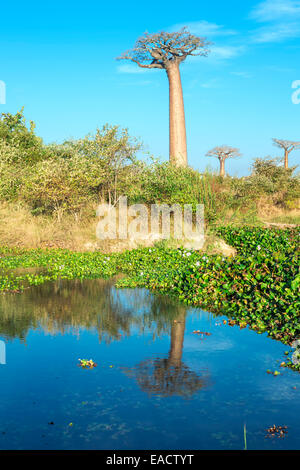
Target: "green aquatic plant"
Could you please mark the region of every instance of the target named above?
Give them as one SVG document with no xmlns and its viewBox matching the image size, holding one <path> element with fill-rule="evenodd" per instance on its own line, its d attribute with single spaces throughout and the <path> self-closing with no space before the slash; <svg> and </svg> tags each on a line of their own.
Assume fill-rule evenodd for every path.
<svg viewBox="0 0 300 470">
<path fill-rule="evenodd" d="M 10 250 L 4 247 L 0 251 L 0 291 L 5 292 L 20 292 L 26 288 L 47 282 L 60 280 L 109 278 L 119 273 L 125 274 L 117 282 L 117 287 L 144 287 L 152 291 L 170 295 L 189 305 L 197 306 L 227 316 L 229 325 L 243 328 L 247 326 L 259 333 L 266 333 L 271 337 L 289 345 L 300 337 L 300 326 L 299 313 L 300 309 L 299 286 L 299 254 L 300 238 L 298 229 L 282 230 L 243 227 L 239 228 L 226 227 L 218 229 L 218 234 L 237 249 L 237 256 L 228 258 L 220 255 L 207 255 L 200 251 L 181 248 L 172 249 L 162 245 L 107 255 L 100 252 L 74 252 L 67 250 Z M 24 273 L 20 272 L 23 267 Z"/>
<path fill-rule="evenodd" d="M 97 365 L 92 359 L 86 360 L 88 359 L 79 359 L 80 362 L 79 365 L 81 368 L 87 368 L 91 369 L 97 366 Z"/>
</svg>

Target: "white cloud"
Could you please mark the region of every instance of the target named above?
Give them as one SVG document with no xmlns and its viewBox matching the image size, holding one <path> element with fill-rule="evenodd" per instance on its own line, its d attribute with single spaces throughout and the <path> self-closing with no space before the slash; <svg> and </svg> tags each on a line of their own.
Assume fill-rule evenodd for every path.
<svg viewBox="0 0 300 470">
<path fill-rule="evenodd" d="M 215 60 L 224 60 L 231 59 L 240 55 L 244 52 L 245 49 L 244 46 L 231 46 L 227 45 L 229 46 L 215 46 L 211 47 L 211 52 L 210 57 Z"/>
<path fill-rule="evenodd" d="M 285 40 L 290 39 L 296 38 L 300 36 L 300 23 L 294 23 L 278 24 L 273 26 L 260 28 L 254 31 L 252 35 L 252 42 L 259 43 L 266 43 L 281 42 Z"/>
<path fill-rule="evenodd" d="M 260 23 L 265 23 L 267 24 L 253 31 L 250 40 L 255 43 L 272 43 L 281 42 L 285 40 L 296 38 L 300 36 L 300 25 L 298 19 L 300 19 L 300 0 L 265 0 L 257 5 L 251 12 L 249 16 L 253 19 Z"/>
<path fill-rule="evenodd" d="M 225 62 L 236 58 L 243 54 L 246 49 L 246 46 L 234 46 L 228 45 L 220 46 L 214 45 L 210 47 L 210 52 L 207 57 L 197 56 L 189 57 L 185 60 L 187 64 L 192 64 L 196 62 L 200 62 L 204 64 L 210 63 L 211 64 L 221 64 Z"/>
<path fill-rule="evenodd" d="M 288 19 L 295 19 L 296 17 L 300 17 L 300 0 L 265 0 L 257 5 L 250 14 L 250 18 L 254 19 L 260 22 L 264 22 Z"/>
<path fill-rule="evenodd" d="M 201 84 L 200 83 L 200 87 L 208 89 L 213 88 L 219 88 L 219 87 L 221 83 L 219 79 L 217 78 L 213 78 L 209 80 L 208 81 Z"/>
<path fill-rule="evenodd" d="M 266 69 L 271 70 L 275 72 L 282 73 L 296 73 L 296 69 L 295 68 L 291 68 L 283 67 L 273 65 L 270 65 L 266 66 Z"/>
<path fill-rule="evenodd" d="M 242 71 L 237 71 L 235 72 L 231 72 L 231 74 L 239 77 L 246 78 L 250 78 L 253 76 L 250 73 Z"/>
<path fill-rule="evenodd" d="M 167 29 L 172 32 L 177 31 L 184 27 L 185 27 L 193 34 L 200 36 L 205 36 L 209 37 L 234 35 L 237 33 L 232 30 L 226 29 L 221 25 L 203 20 L 204 21 L 196 21 L 184 23 L 177 24 Z"/>
</svg>

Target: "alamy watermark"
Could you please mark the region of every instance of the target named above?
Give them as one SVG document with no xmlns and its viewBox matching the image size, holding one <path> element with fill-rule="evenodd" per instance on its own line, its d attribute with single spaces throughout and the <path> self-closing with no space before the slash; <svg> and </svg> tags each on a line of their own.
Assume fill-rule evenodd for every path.
<svg viewBox="0 0 300 470">
<path fill-rule="evenodd" d="M 300 104 L 300 80 L 296 80 L 292 82 L 292 88 L 296 90 L 292 93 L 292 97 L 291 97 L 293 105 L 294 104 Z"/>
<path fill-rule="evenodd" d="M 2 104 L 6 104 L 6 85 L 4 81 L 0 80 L 0 105 Z"/>
<path fill-rule="evenodd" d="M 0 364 L 5 365 L 6 363 L 6 346 L 4 341 L 0 340 Z"/>
<path fill-rule="evenodd" d="M 198 244 L 204 244 L 204 204 L 198 204 L 195 208 L 190 204 L 185 204 L 183 208 L 178 204 L 169 205 L 165 204 L 152 204 L 150 208 L 143 204 L 135 204 L 128 206 L 127 201 L 127 197 L 123 196 L 118 199 L 118 205 L 114 206 L 104 203 L 99 205 L 97 211 L 97 215 L 102 219 L 97 223 L 96 234 L 99 239 L 107 239 L 111 240 L 116 239 L 144 240 L 151 239 L 170 239 L 168 238 L 181 239 L 196 240 Z"/>
</svg>

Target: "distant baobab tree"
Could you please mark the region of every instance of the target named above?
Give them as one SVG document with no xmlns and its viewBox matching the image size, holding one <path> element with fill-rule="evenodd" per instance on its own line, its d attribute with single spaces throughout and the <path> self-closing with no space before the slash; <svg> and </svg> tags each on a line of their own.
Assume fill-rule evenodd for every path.
<svg viewBox="0 0 300 470">
<path fill-rule="evenodd" d="M 224 177 L 225 175 L 225 160 L 229 158 L 233 158 L 240 157 L 239 149 L 231 147 L 226 145 L 221 145 L 223 146 L 218 146 L 214 148 L 207 152 L 206 156 L 218 158 L 220 165 L 220 176 Z"/>
<path fill-rule="evenodd" d="M 124 53 L 118 60 L 124 59 L 130 60 L 143 68 L 153 69 L 154 68 L 163 69 L 166 71 L 169 83 L 169 157 L 172 164 L 179 166 L 187 166 L 187 154 L 186 133 L 184 105 L 181 80 L 179 66 L 188 56 L 206 56 L 208 53 L 208 46 L 210 43 L 204 38 L 193 35 L 185 27 L 177 32 L 170 33 L 162 31 L 154 34 L 148 34 L 147 32 L 137 40 L 133 49 Z"/>
<path fill-rule="evenodd" d="M 284 168 L 287 169 L 288 169 L 288 157 L 291 151 L 295 149 L 299 149 L 300 147 L 300 142 L 294 141 L 285 140 L 277 139 L 273 138 L 273 143 L 278 147 L 284 149 Z"/>
</svg>

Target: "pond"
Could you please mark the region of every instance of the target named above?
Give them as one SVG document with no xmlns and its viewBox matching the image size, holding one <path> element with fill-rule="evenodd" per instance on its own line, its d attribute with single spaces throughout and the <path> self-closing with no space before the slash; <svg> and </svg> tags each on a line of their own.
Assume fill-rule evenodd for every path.
<svg viewBox="0 0 300 470">
<path fill-rule="evenodd" d="M 228 325 L 226 318 L 186 306 L 165 296 L 155 295 L 144 289 L 115 289 L 113 280 L 95 280 L 91 281 L 61 281 L 30 289 L 21 294 L 5 294 L 0 297 L 0 339 L 5 343 L 6 355 L 5 364 L 0 364 L 0 449 L 180 449 L 219 450 L 244 449 L 246 440 L 248 449 L 300 449 L 300 373 L 279 366 L 289 347 L 248 329 Z M 266 429 L 273 425 L 287 427 L 287 433 L 281 438 L 268 436 Z M 98 366 L 91 368 L 82 368 L 78 359 L 92 359 Z M 277 376 L 267 373 L 268 369 L 281 371 Z"/>
</svg>

